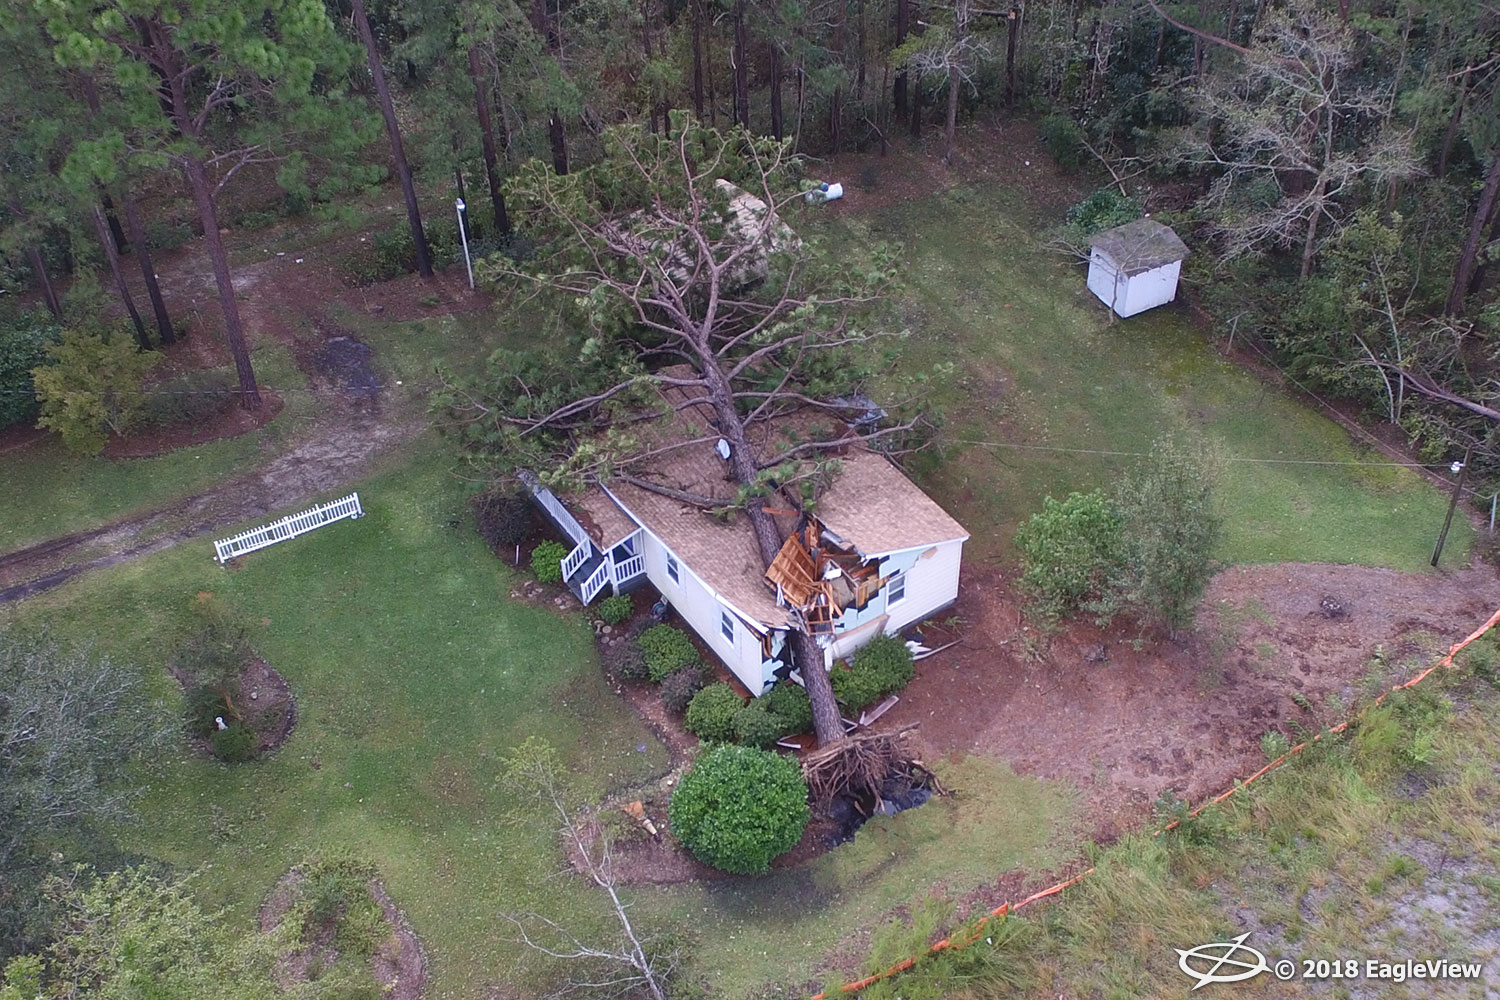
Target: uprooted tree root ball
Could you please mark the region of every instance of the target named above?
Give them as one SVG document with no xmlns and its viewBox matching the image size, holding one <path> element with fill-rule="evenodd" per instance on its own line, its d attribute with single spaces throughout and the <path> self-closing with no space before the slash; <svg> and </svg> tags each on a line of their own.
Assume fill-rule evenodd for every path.
<svg viewBox="0 0 1500 1000">
<path fill-rule="evenodd" d="M 948 794 L 938 778 L 914 753 L 906 737 L 918 727 L 913 724 L 891 733 L 867 733 L 851 736 L 837 744 L 810 753 L 803 761 L 803 772 L 813 801 L 821 809 L 827 809 L 836 799 L 849 798 L 868 816 L 879 809 L 884 799 L 884 790 L 892 778 L 903 778 L 909 786 L 926 788 L 937 794 Z"/>
</svg>

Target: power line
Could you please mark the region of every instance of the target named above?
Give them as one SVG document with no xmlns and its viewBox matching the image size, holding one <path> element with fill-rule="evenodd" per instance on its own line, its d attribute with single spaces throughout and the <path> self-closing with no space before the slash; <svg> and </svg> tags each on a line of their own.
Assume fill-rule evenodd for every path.
<svg viewBox="0 0 1500 1000">
<path fill-rule="evenodd" d="M 1227 463 L 1379 467 L 1421 469 L 1448 469 L 1448 463 L 1423 464 L 1419 463 L 1377 462 L 1354 460 L 1318 460 L 1263 458 L 1239 456 L 1228 456 L 1221 460 Z M 1075 448 L 1041 445 L 1030 445 L 1007 442 L 996 442 L 967 439 L 953 439 L 956 443 L 1013 450 L 1129 458 L 1148 458 L 1152 453 L 1112 450 Z"/>
</svg>

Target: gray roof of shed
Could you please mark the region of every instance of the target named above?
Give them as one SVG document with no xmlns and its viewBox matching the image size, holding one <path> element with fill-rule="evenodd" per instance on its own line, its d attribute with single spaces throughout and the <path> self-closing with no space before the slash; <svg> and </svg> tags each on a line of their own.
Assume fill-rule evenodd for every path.
<svg viewBox="0 0 1500 1000">
<path fill-rule="evenodd" d="M 1090 246 L 1106 255 L 1118 269 L 1131 276 L 1181 260 L 1189 254 L 1188 248 L 1170 227 L 1151 219 L 1144 218 L 1095 234 L 1090 241 Z"/>
</svg>

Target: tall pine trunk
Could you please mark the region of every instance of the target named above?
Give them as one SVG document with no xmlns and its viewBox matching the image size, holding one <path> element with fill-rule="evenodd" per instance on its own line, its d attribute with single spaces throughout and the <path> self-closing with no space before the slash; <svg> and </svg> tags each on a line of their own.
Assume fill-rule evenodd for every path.
<svg viewBox="0 0 1500 1000">
<path fill-rule="evenodd" d="M 779 45 L 773 41 L 770 46 L 770 113 L 772 136 L 779 141 L 784 137 L 784 119 L 782 97 L 782 84 L 783 68 L 782 55 Z"/>
<path fill-rule="evenodd" d="M 225 321 L 226 340 L 235 363 L 240 389 L 240 403 L 243 409 L 254 411 L 261 409 L 262 401 L 251 364 L 225 250 L 220 233 L 212 189 L 202 160 L 194 153 L 183 157 L 183 171 L 198 210 Z"/>
<path fill-rule="evenodd" d="M 117 248 L 103 206 L 94 205 L 92 213 L 97 235 L 119 295 L 134 329 L 138 344 L 142 350 L 150 350 L 152 345 L 123 273 Z"/>
<path fill-rule="evenodd" d="M 695 117 L 701 122 L 704 117 L 704 75 L 702 13 L 702 0 L 692 0 L 691 11 L 692 67 L 692 85 Z"/>
<path fill-rule="evenodd" d="M 140 267 L 148 298 L 151 304 L 159 338 L 165 346 L 176 342 L 175 334 L 145 238 L 138 208 L 134 197 L 127 189 L 121 197 L 132 250 Z"/>
<path fill-rule="evenodd" d="M 896 74 L 893 93 L 893 106 L 896 117 L 903 116 L 907 112 L 908 88 L 908 76 L 906 68 L 902 65 Z M 895 36 L 893 48 L 898 48 L 905 42 L 909 29 L 909 12 L 911 0 L 896 0 L 896 12 Z"/>
<path fill-rule="evenodd" d="M 734 103 L 735 121 L 746 129 L 750 128 L 749 97 L 748 32 L 745 13 L 746 0 L 736 0 L 733 10 L 734 52 Z"/>
<path fill-rule="evenodd" d="M 1456 268 L 1455 275 L 1445 307 L 1448 314 L 1456 316 L 1463 314 L 1466 295 L 1476 268 L 1478 255 L 1482 245 L 1484 231 L 1495 208 L 1497 197 L 1500 193 L 1500 149 L 1491 151 L 1491 161 L 1479 201 L 1471 221 L 1466 239 Z"/>
<path fill-rule="evenodd" d="M 352 8 L 357 30 L 363 42 L 401 186 L 414 246 L 418 271 L 423 278 L 433 277 L 431 256 L 422 223 L 415 189 L 382 63 L 363 0 L 352 0 Z"/>
<path fill-rule="evenodd" d="M 956 120 L 958 108 L 961 76 L 955 56 L 949 60 L 948 75 L 948 95 L 945 134 L 945 150 L 943 158 L 944 165 L 951 165 L 956 143 Z"/>
<path fill-rule="evenodd" d="M 33 277 L 37 282 L 42 293 L 44 303 L 51 314 L 57 319 L 62 320 L 62 311 L 60 300 L 53 285 L 40 251 L 34 247 L 28 247 L 26 253 L 33 273 Z"/>
<path fill-rule="evenodd" d="M 101 198 L 102 206 L 109 231 L 117 253 L 124 253 L 128 248 L 128 242 L 122 227 L 112 199 L 107 192 L 101 192 Z"/>
<path fill-rule="evenodd" d="M 567 175 L 569 171 L 569 159 L 565 126 L 559 110 L 555 108 L 550 112 L 549 127 L 549 136 L 554 169 L 558 175 Z"/>
<path fill-rule="evenodd" d="M 500 180 L 498 153 L 489 103 L 486 94 L 486 81 L 477 45 L 470 47 L 468 55 L 469 68 L 475 91 L 476 115 L 480 127 L 483 162 L 496 231 L 502 238 L 510 236 L 511 228 Z"/>
<path fill-rule="evenodd" d="M 1016 96 L 1016 53 L 1020 22 L 1020 7 L 1013 5 L 1007 15 L 1007 37 L 1005 71 L 1006 80 L 1004 97 L 1007 104 L 1013 103 Z"/>
</svg>

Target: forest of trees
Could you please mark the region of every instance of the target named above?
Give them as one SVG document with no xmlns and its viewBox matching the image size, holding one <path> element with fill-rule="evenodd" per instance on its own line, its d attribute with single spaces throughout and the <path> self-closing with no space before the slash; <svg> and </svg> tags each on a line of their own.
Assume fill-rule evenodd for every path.
<svg viewBox="0 0 1500 1000">
<path fill-rule="evenodd" d="M 1263 348 L 1308 386 L 1357 401 L 1373 416 L 1399 423 L 1433 461 L 1473 442 L 1481 471 L 1498 466 L 1492 434 L 1500 408 L 1489 333 L 1499 317 L 1490 268 L 1500 242 L 1500 11 L 1463 0 L 1018 0 L 810 0 L 378 0 L 154 0 L 150 3 L 7 2 L 0 30 L 0 288 L 71 324 L 62 276 L 85 272 L 113 291 L 142 348 L 174 340 L 173 324 L 152 277 L 150 219 L 140 206 L 175 199 L 207 245 L 244 407 L 260 405 L 221 239 L 221 199 L 248 172 L 274 173 L 285 213 L 311 211 L 394 174 L 407 207 L 413 268 L 426 276 L 434 266 L 420 203 L 451 192 L 466 198 L 485 249 L 503 249 L 513 237 L 504 189 L 518 165 L 537 158 L 560 174 L 598 160 L 610 125 L 662 132 L 681 110 L 712 126 L 739 125 L 815 156 L 925 138 L 941 159 L 986 157 L 981 138 L 964 150 L 958 127 L 980 113 L 1032 120 L 1061 167 L 1092 171 L 1137 209 L 1164 215 L 1195 243 L 1187 291 L 1223 330 Z M 125 275 L 139 268 L 149 302 L 135 303 Z"/>
</svg>

